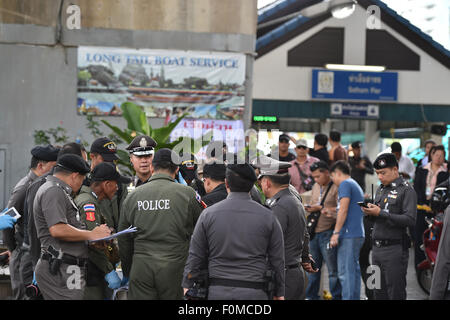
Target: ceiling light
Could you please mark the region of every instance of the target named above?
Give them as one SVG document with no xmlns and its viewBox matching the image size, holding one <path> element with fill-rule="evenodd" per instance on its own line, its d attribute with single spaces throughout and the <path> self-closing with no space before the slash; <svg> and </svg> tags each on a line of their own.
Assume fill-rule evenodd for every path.
<svg viewBox="0 0 450 320">
<path fill-rule="evenodd" d="M 376 72 L 380 72 L 385 71 L 386 67 L 384 66 L 377 66 L 357 65 L 336 64 L 327 64 L 326 63 L 325 68 L 333 70 L 357 71 Z"/>
<path fill-rule="evenodd" d="M 353 0 L 348 0 L 350 1 L 344 0 L 340 0 L 342 1 L 335 1 L 330 3 L 330 9 L 333 16 L 334 17 L 338 19 L 343 19 L 348 17 L 355 11 L 356 5 L 357 2 Z"/>
</svg>

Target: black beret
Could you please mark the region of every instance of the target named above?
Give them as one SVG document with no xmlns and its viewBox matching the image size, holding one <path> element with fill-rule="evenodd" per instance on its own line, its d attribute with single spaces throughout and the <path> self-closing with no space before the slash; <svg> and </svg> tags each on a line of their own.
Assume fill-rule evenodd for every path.
<svg viewBox="0 0 450 320">
<path fill-rule="evenodd" d="M 205 177 L 209 177 L 215 180 L 220 181 L 225 181 L 226 165 L 222 163 L 218 163 L 214 161 L 213 162 L 205 164 L 203 168 L 203 176 Z"/>
<path fill-rule="evenodd" d="M 68 171 L 72 172 L 76 172 L 81 174 L 84 175 L 90 172 L 90 168 L 88 164 L 84 159 L 77 155 L 73 154 L 65 154 L 58 158 L 57 165 L 57 167 L 60 167 Z"/>
<path fill-rule="evenodd" d="M 116 154 L 117 150 L 117 145 L 110 139 L 106 137 L 102 137 L 95 140 L 91 146 L 90 152 L 92 153 L 96 153 L 102 155 L 104 161 L 112 161 L 117 160 L 119 159 Z"/>
<path fill-rule="evenodd" d="M 398 167 L 398 163 L 396 158 L 394 154 L 392 153 L 383 153 L 377 157 L 373 164 L 374 168 L 378 170 L 386 168 L 397 167 Z"/>
<path fill-rule="evenodd" d="M 116 168 L 114 164 L 106 162 L 103 162 L 99 164 L 92 170 L 91 176 L 91 180 L 94 181 L 116 181 L 122 183 L 127 184 L 131 182 L 131 179 L 124 176 L 120 175 Z"/>
<path fill-rule="evenodd" d="M 170 149 L 166 148 L 162 148 L 155 153 L 153 158 L 152 163 L 167 162 L 169 162 L 175 165 L 180 165 L 180 159 L 178 155 L 173 151 Z"/>
<path fill-rule="evenodd" d="M 58 153 L 60 149 L 56 148 L 51 145 L 46 145 L 48 146 L 38 146 L 34 147 L 31 151 L 32 156 L 40 160 L 45 161 L 57 161 Z"/>
<path fill-rule="evenodd" d="M 316 162 L 311 165 L 310 168 L 311 172 L 312 172 L 318 169 L 325 169 L 329 171 L 329 167 L 327 163 L 321 160 L 321 161 Z"/>
<path fill-rule="evenodd" d="M 150 155 L 155 154 L 153 150 L 157 145 L 156 141 L 152 138 L 148 136 L 144 135 L 140 135 L 136 137 L 135 137 L 126 149 L 131 154 L 138 156 Z"/>
<path fill-rule="evenodd" d="M 257 178 L 254 170 L 251 165 L 250 165 L 246 163 L 244 164 L 228 164 L 226 168 L 226 169 L 231 171 L 235 173 L 244 179 L 252 182 L 253 183 L 257 181 Z"/>
</svg>

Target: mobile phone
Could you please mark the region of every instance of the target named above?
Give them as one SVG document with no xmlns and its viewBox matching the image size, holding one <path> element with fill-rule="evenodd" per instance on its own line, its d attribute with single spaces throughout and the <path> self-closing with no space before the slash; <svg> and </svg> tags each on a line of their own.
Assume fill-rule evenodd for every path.
<svg viewBox="0 0 450 320">
<path fill-rule="evenodd" d="M 365 208 L 369 208 L 367 204 L 364 202 L 357 202 L 358 205 Z"/>
<path fill-rule="evenodd" d="M 3 215 L 8 215 L 14 218 L 19 219 L 21 216 L 15 208 L 16 207 L 11 207 L 13 208 L 9 208 Z"/>
</svg>

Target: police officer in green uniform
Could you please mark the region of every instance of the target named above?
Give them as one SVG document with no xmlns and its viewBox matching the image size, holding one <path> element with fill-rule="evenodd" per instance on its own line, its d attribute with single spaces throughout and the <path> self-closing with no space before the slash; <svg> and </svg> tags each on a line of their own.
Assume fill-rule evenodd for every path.
<svg viewBox="0 0 450 320">
<path fill-rule="evenodd" d="M 90 175 L 91 181 L 90 187 L 84 186 L 81 189 L 79 195 L 75 198 L 75 202 L 79 210 L 82 222 L 86 224 L 87 230 L 92 230 L 97 226 L 105 223 L 109 226 L 99 205 L 99 201 L 106 199 L 112 199 L 116 193 L 119 184 L 123 183 L 126 184 L 130 183 L 131 179 L 122 176 L 118 173 L 114 164 L 106 162 L 102 162 L 95 167 Z M 98 244 L 99 247 L 89 246 L 89 258 L 87 272 L 86 286 L 84 296 L 84 300 L 104 300 L 110 298 L 113 294 L 106 288 L 115 289 L 119 288 L 121 281 L 115 269 L 115 264 L 119 263 L 118 250 L 117 246 L 114 242 Z"/>
<path fill-rule="evenodd" d="M 406 276 L 408 264 L 409 253 L 409 249 L 411 242 L 406 229 L 415 225 L 416 216 L 417 198 L 415 191 L 409 183 L 399 175 L 398 164 L 394 154 L 390 153 L 386 153 L 381 155 L 374 161 L 374 167 L 381 183 L 380 187 L 377 190 L 374 204 L 367 204 L 369 208 L 362 207 L 363 212 L 368 215 L 374 217 L 374 224 L 372 236 L 373 244 L 372 260 L 374 265 L 378 266 L 381 272 L 381 287 L 374 290 L 374 295 L 376 300 L 406 300 Z"/>
<path fill-rule="evenodd" d="M 156 141 L 150 137 L 145 135 L 140 135 L 135 137 L 130 144 L 126 149 L 130 154 L 130 160 L 136 173 L 131 183 L 128 187 L 128 192 L 132 191 L 136 188 L 148 182 L 152 174 L 150 168 L 152 161 L 154 153 L 154 149 L 157 145 Z"/>
<path fill-rule="evenodd" d="M 24 226 L 24 207 L 27 188 L 39 177 L 50 171 L 56 163 L 58 152 L 60 150 L 50 145 L 46 146 L 36 146 L 31 151 L 32 158 L 29 173 L 19 181 L 14 188 L 6 208 L 15 208 L 22 217 L 18 221 L 14 228 L 3 230 L 3 240 L 10 252 L 9 266 L 13 296 L 15 300 L 20 300 L 25 298 L 25 286 L 32 281 L 32 277 L 31 262 L 29 256 L 29 250 L 28 246 L 23 246 L 25 233 Z M 27 272 L 21 272 L 26 268 Z"/>
<path fill-rule="evenodd" d="M 98 202 L 98 205 L 104 215 L 108 226 L 114 228 L 112 229 L 117 230 L 119 221 L 120 209 L 127 194 L 127 186 L 119 182 L 116 194 L 110 199 L 106 197 Z M 102 137 L 97 139 L 92 143 L 90 151 L 91 169 L 92 170 L 99 164 L 105 162 L 110 163 L 114 163 L 119 159 L 117 155 L 117 145 L 110 139 L 106 137 Z M 85 186 L 89 186 L 91 182 L 91 174 L 89 173 L 84 183 Z"/>
<path fill-rule="evenodd" d="M 261 182 L 262 189 L 267 199 L 266 203 L 271 209 L 279 221 L 282 228 L 284 237 L 285 255 L 286 291 L 285 296 L 286 300 L 302 300 L 305 298 L 306 282 L 306 277 L 304 270 L 311 272 L 316 272 L 319 270 L 314 270 L 311 265 L 311 258 L 309 254 L 309 238 L 306 226 L 306 220 L 304 208 L 296 196 L 292 194 L 289 187 L 290 183 L 290 175 L 287 170 L 292 164 L 288 162 L 283 162 L 264 156 L 259 156 L 259 162 L 255 160 L 254 165 L 260 169 L 260 174 L 258 178 Z"/>
<path fill-rule="evenodd" d="M 184 266 L 188 255 L 189 242 L 196 222 L 202 210 L 201 200 L 193 189 L 175 182 L 175 177 L 178 173 L 179 158 L 177 154 L 166 148 L 156 151 L 151 165 L 152 175 L 149 182 L 137 188 L 126 197 L 120 219 L 119 231 L 127 228 L 131 225 L 137 228 L 137 232 L 132 235 L 124 235 L 119 238 L 119 251 L 123 273 L 129 279 L 128 299 L 181 299 L 183 295 L 181 284 Z"/>
<path fill-rule="evenodd" d="M 81 157 L 71 154 L 67 154 L 59 157 L 53 175 L 46 177 L 47 181 L 38 189 L 34 203 L 35 226 L 41 245 L 42 254 L 36 265 L 35 272 L 36 280 L 45 300 L 82 300 L 85 284 L 86 263 L 88 256 L 88 246 L 86 241 L 102 238 L 110 235 L 110 229 L 105 225 L 101 225 L 90 231 L 85 230 L 85 225 L 82 223 L 78 209 L 73 200 L 72 195 L 78 192 L 89 169 L 89 165 Z"/>
</svg>

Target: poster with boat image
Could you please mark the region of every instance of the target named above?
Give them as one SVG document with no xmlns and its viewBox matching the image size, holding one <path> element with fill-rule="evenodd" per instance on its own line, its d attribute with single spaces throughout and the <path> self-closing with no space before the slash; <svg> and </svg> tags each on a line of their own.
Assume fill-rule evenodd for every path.
<svg viewBox="0 0 450 320">
<path fill-rule="evenodd" d="M 234 53 L 166 50 L 134 49 L 97 47 L 78 47 L 77 111 L 78 115 L 121 115 L 120 105 L 129 100 L 142 107 L 148 117 L 157 117 L 170 118 L 188 112 L 189 118 L 204 119 L 235 120 L 242 120 L 244 112 L 245 80 L 245 54 Z"/>
</svg>

